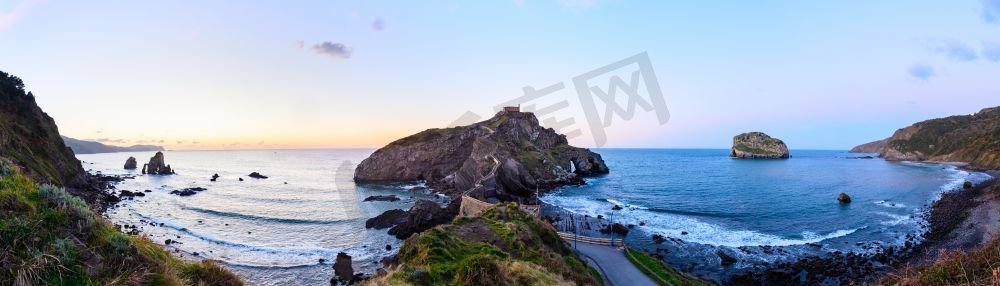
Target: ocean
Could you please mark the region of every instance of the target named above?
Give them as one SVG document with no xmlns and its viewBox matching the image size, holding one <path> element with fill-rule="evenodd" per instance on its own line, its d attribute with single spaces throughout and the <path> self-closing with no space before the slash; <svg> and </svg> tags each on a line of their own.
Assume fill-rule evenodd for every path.
<svg viewBox="0 0 1000 286">
<path fill-rule="evenodd" d="M 791 160 L 740 160 L 728 158 L 728 149 L 597 149 L 611 169 L 611 174 L 587 179 L 587 185 L 564 187 L 541 196 L 549 217 L 614 217 L 615 221 L 634 225 L 625 240 L 630 245 L 663 255 L 673 266 L 705 276 L 719 276 L 753 267 L 755 263 L 780 261 L 828 251 L 871 251 L 875 248 L 903 244 L 907 237 L 924 231 L 922 210 L 943 192 L 959 188 L 966 179 L 975 182 L 990 178 L 985 174 L 960 170 L 946 165 L 849 158 L 859 156 L 841 151 L 793 150 Z M 87 169 L 109 175 L 137 175 L 119 184 L 116 189 L 144 192 L 146 196 L 123 201 L 104 215 L 115 224 L 138 226 L 142 233 L 157 243 L 175 242 L 166 247 L 188 259 L 214 259 L 237 272 L 254 285 L 329 285 L 334 257 L 341 251 L 353 256 L 355 271 L 371 273 L 379 267 L 381 258 L 394 254 L 403 242 L 381 230 L 365 229 L 364 221 L 390 209 L 408 209 L 416 199 L 442 199 L 414 184 L 356 186 L 351 180 L 355 166 L 375 150 L 367 149 L 335 149 L 325 150 L 167 151 L 164 158 L 178 173 L 171 176 L 147 176 L 123 169 L 124 160 L 133 155 L 143 165 L 154 152 L 118 153 L 78 155 Z M 717 253 L 722 248 L 741 260 L 733 265 L 721 266 Z M 403 200 L 395 202 L 362 202 L 371 195 L 396 195 Z M 183 198 L 168 192 L 193 187 L 208 189 Z M 841 191 L 850 195 L 854 202 L 844 205 L 835 200 Z M 669 238 L 664 244 L 651 241 L 653 233 Z M 595 228 L 578 227 L 589 235 L 602 236 Z M 259 172 L 269 179 L 252 179 L 247 174 Z M 615 204 L 625 207 L 620 211 L 610 211 Z M 215 182 L 209 181 L 216 172 L 221 177 Z"/>
</svg>

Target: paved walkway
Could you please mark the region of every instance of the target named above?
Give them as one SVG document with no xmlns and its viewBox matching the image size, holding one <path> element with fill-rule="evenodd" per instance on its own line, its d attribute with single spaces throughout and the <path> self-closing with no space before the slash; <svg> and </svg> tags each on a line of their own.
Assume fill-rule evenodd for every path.
<svg viewBox="0 0 1000 286">
<path fill-rule="evenodd" d="M 654 281 L 643 273 L 627 258 L 622 250 L 616 247 L 583 243 L 577 243 L 576 248 L 578 253 L 585 256 L 598 265 L 605 279 L 610 282 L 611 286 L 615 285 L 620 286 L 626 286 L 657 285 Z M 570 243 L 572 248 L 572 241 Z"/>
</svg>

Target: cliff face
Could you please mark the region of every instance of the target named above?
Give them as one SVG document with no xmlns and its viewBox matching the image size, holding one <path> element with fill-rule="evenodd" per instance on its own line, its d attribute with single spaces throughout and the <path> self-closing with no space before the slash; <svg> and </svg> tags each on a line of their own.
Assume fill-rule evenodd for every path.
<svg viewBox="0 0 1000 286">
<path fill-rule="evenodd" d="M 851 153 L 877 153 L 882 154 L 887 143 L 889 139 L 883 139 L 856 146 L 849 151 Z"/>
<path fill-rule="evenodd" d="M 355 182 L 392 182 L 426 180 L 429 185 L 445 192 L 465 191 L 478 185 L 484 197 L 495 197 L 502 200 L 531 196 L 536 188 L 546 189 L 562 185 L 582 183 L 582 176 L 609 173 L 608 169 L 600 155 L 589 150 L 568 145 L 566 138 L 552 129 L 541 127 L 533 114 L 524 112 L 499 112 L 493 118 L 470 125 L 444 129 L 430 129 L 398 140 L 376 151 L 358 166 L 355 173 Z"/>
<path fill-rule="evenodd" d="M 159 151 L 165 151 L 164 147 L 151 145 L 134 145 L 126 147 L 106 145 L 102 143 L 76 139 L 64 136 L 61 136 L 65 144 L 76 154 L 89 154 L 104 153 L 127 152 Z"/>
<path fill-rule="evenodd" d="M 84 186 L 88 177 L 81 165 L 69 148 L 68 149 L 59 135 L 58 129 L 52 118 L 39 108 L 32 93 L 25 91 L 23 83 L 19 78 L 0 71 L 0 157 L 6 157 L 25 168 L 29 176 L 39 182 L 69 187 Z"/>
<path fill-rule="evenodd" d="M 993 107 L 984 109 L 972 115 L 954 116 L 923 121 L 898 130 L 888 139 L 882 153 L 887 160 L 937 161 L 966 162 L 975 167 L 987 169 L 1000 169 L 1000 107 Z"/>
<path fill-rule="evenodd" d="M 773 138 L 762 132 L 749 132 L 738 135 L 733 138 L 733 145 L 730 156 L 737 158 L 768 158 L 772 159 L 785 158 L 789 158 L 789 152 L 787 147 L 783 141 Z"/>
</svg>

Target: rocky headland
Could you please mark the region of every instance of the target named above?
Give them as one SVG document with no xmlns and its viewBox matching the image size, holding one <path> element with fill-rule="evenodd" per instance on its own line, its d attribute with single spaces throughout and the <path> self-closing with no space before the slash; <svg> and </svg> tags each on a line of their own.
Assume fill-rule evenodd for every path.
<svg viewBox="0 0 1000 286">
<path fill-rule="evenodd" d="M 852 153 L 874 153 L 881 154 L 884 150 L 886 143 L 888 139 L 881 139 L 883 140 L 878 140 L 853 147 L 849 152 Z"/>
<path fill-rule="evenodd" d="M 357 183 L 390 183 L 424 181 L 428 187 L 448 196 L 452 201 L 442 207 L 432 201 L 419 200 L 409 212 L 404 222 L 390 229 L 390 233 L 402 239 L 436 225 L 449 222 L 458 212 L 461 196 L 465 194 L 488 202 L 535 202 L 536 191 L 544 191 L 560 186 L 584 183 L 583 177 L 604 174 L 610 172 L 600 155 L 587 149 L 570 146 L 565 136 L 550 128 L 541 127 L 533 113 L 501 111 L 490 119 L 467 126 L 439 129 L 431 129 L 397 140 L 376 151 L 356 168 L 354 178 Z"/>
<path fill-rule="evenodd" d="M 166 151 L 162 146 L 148 145 L 116 146 L 108 145 L 98 142 L 76 139 L 64 136 L 61 136 L 65 144 L 70 148 L 74 154 L 90 154 L 105 153 L 128 152 L 162 151 Z"/>
<path fill-rule="evenodd" d="M 762 132 L 750 132 L 737 135 L 733 139 L 733 145 L 731 149 L 730 157 L 749 159 L 780 159 L 789 158 L 789 152 L 787 147 L 783 141 L 776 138 L 773 138 Z"/>
<path fill-rule="evenodd" d="M 959 162 L 968 163 L 970 168 L 981 169 L 1000 169 L 1000 107 L 984 108 L 973 115 L 959 115 L 923 121 L 898 130 L 882 144 L 877 141 L 856 147 L 852 150 L 862 150 L 868 153 L 878 153 L 883 155 L 886 160 L 893 160 L 951 162 Z"/>
</svg>

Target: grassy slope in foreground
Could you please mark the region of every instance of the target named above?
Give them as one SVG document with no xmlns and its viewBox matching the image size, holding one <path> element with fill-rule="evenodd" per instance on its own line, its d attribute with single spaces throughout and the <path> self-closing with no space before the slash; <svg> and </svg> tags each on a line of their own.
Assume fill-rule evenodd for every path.
<svg viewBox="0 0 1000 286">
<path fill-rule="evenodd" d="M 630 261 L 637 266 L 640 270 L 659 284 L 662 285 L 688 286 L 703 285 L 707 286 L 712 284 L 689 276 L 679 272 L 664 264 L 660 260 L 650 256 L 643 252 L 631 248 L 627 248 L 627 256 Z"/>
<path fill-rule="evenodd" d="M 172 257 L 169 253 L 143 237 L 131 237 L 119 231 L 92 211 L 85 202 L 60 188 L 49 185 L 37 185 L 23 174 L 7 160 L 0 158 L 0 269 L 0 285 L 243 285 L 237 277 L 211 262 L 184 262 Z"/>
<path fill-rule="evenodd" d="M 386 276 L 373 279 L 367 283 L 375 285 L 589 285 L 600 285 L 600 278 L 575 255 L 554 232 L 537 219 L 519 209 L 516 204 L 508 203 L 492 207 L 476 218 L 457 218 L 452 224 L 440 226 L 410 237 L 400 250 L 399 257 L 402 265 Z"/>
</svg>

